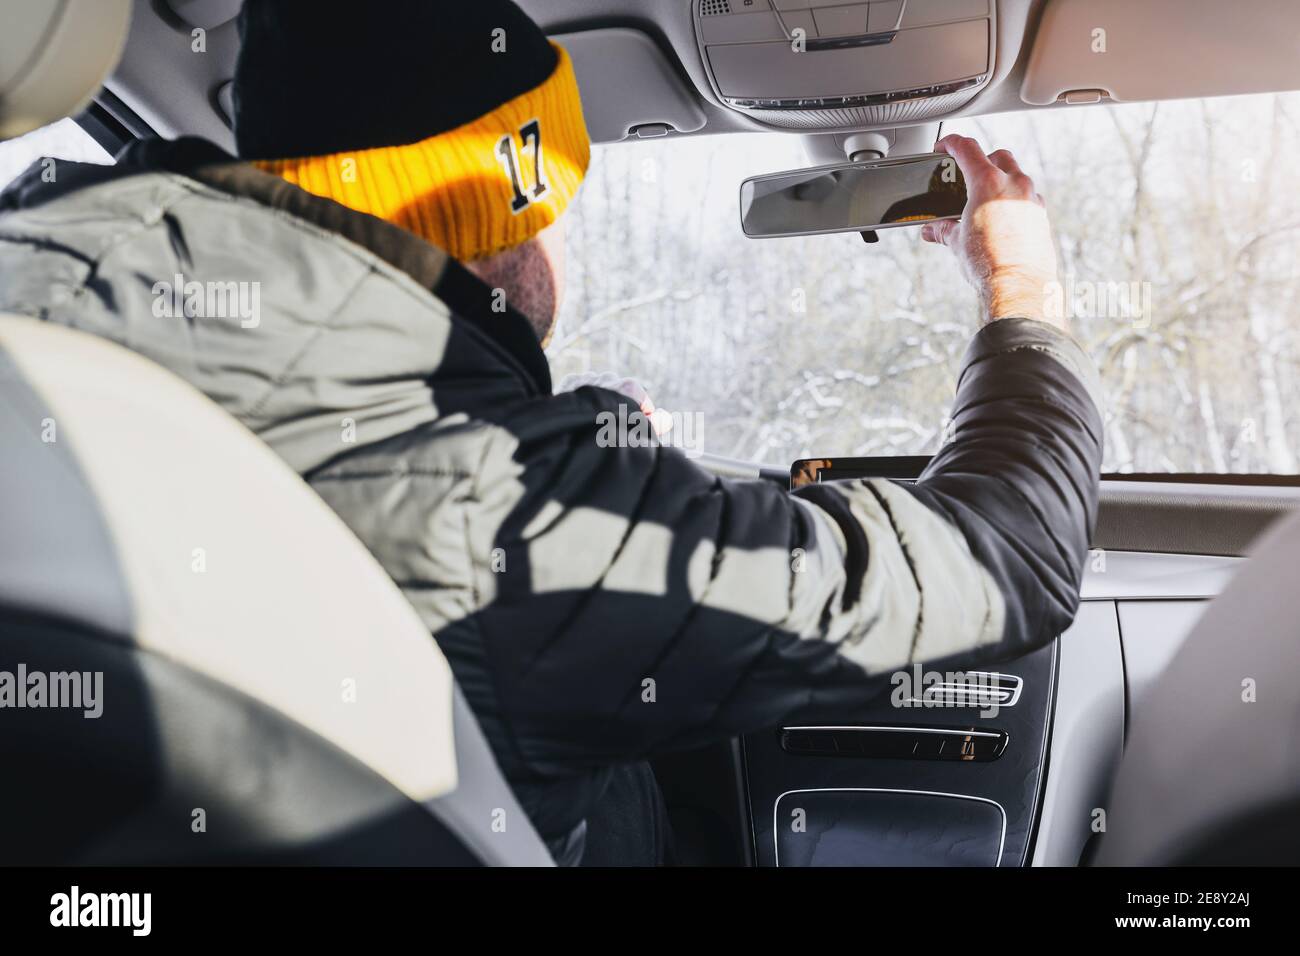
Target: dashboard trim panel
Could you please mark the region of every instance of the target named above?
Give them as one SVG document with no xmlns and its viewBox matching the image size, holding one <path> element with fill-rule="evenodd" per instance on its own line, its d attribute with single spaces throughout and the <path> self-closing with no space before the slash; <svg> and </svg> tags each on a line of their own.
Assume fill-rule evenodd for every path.
<svg viewBox="0 0 1300 956">
<path fill-rule="evenodd" d="M 866 792 L 887 793 L 954 798 L 991 804 L 1000 811 L 1002 824 L 995 867 L 1000 867 L 1005 849 L 1007 826 L 1007 814 L 1005 808 L 996 800 L 971 794 L 898 788 L 858 787 L 826 787 L 824 788 L 798 788 L 786 791 L 775 798 L 772 809 L 774 865 L 780 868 L 779 851 L 778 817 L 781 800 L 788 795 L 799 793 L 826 792 Z"/>
</svg>

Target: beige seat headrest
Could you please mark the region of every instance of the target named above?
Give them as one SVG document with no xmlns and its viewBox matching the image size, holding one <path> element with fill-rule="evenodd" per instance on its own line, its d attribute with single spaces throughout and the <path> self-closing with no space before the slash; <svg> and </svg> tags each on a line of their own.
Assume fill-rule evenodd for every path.
<svg viewBox="0 0 1300 956">
<path fill-rule="evenodd" d="M 100 88 L 120 57 L 128 34 L 132 0 L 25 0 L 5 4 L 4 27 L 0 32 L 0 139 L 12 138 L 78 112 Z"/>
<path fill-rule="evenodd" d="M 42 419 L 28 413 L 28 429 L 51 428 L 52 442 L 69 451 L 98 507 L 128 594 L 133 645 L 260 701 L 349 754 L 418 803 L 455 789 L 457 774 L 452 721 L 452 678 L 447 663 L 420 617 L 373 557 L 328 506 L 261 441 L 194 388 L 138 354 L 96 336 L 28 318 L 0 314 L 0 355 L 43 403 Z M 41 465 L 41 458 L 8 456 L 3 466 L 14 472 Z M 54 513 L 45 522 L 54 544 L 63 539 Z"/>
</svg>

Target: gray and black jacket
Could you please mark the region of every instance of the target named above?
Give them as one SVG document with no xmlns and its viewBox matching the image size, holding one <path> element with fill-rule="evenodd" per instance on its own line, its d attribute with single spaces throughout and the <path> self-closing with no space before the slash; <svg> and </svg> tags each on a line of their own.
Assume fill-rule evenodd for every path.
<svg viewBox="0 0 1300 956">
<path fill-rule="evenodd" d="M 1092 363 L 1071 339 L 1041 322 L 1008 318 L 976 334 L 958 383 L 951 438 L 914 486 L 879 480 L 819 484 L 792 494 L 770 481 L 715 478 L 671 447 L 600 447 L 597 421 L 628 399 L 598 387 L 553 396 L 544 357 L 523 318 L 494 310 L 490 291 L 439 250 L 396 227 L 305 192 L 196 140 L 137 143 L 112 168 L 59 163 L 52 183 L 37 165 L 0 196 L 0 308 L 85 330 L 133 348 L 191 382 L 268 443 L 340 514 L 406 593 L 446 655 L 507 776 L 542 834 L 555 843 L 581 827 L 612 766 L 797 719 L 830 718 L 888 687 L 887 675 L 920 661 L 958 668 L 1015 656 L 1049 642 L 1072 621 L 1097 503 L 1102 434 Z M 178 280 L 257 290 L 257 319 L 167 315 L 166 298 Z"/>
</svg>

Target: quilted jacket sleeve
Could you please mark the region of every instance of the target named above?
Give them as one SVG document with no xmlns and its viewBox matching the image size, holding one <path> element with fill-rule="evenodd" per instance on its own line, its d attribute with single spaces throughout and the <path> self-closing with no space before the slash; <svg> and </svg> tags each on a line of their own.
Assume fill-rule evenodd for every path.
<svg viewBox="0 0 1300 956">
<path fill-rule="evenodd" d="M 1007 318 L 985 327 L 972 343 L 957 387 L 952 437 L 914 486 L 882 480 L 827 483 L 790 493 L 770 482 L 726 480 L 707 474 L 675 448 L 598 446 L 596 418 L 627 399 L 592 387 L 551 399 L 503 424 L 510 441 L 508 477 L 488 464 L 479 477 L 483 508 L 469 532 L 478 565 L 499 559 L 507 572 L 479 575 L 486 606 L 478 621 L 504 723 L 524 761 L 540 772 L 688 746 L 767 726 L 794 716 L 830 715 L 882 690 L 883 676 L 919 661 L 947 660 L 956 668 L 1024 653 L 1049 641 L 1072 621 L 1097 504 L 1102 432 L 1093 365 L 1073 340 L 1040 321 Z"/>
</svg>

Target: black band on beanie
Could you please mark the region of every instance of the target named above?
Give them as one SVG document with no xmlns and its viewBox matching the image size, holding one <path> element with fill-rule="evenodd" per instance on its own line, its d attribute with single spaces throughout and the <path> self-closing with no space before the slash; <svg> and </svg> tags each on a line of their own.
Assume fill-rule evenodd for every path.
<svg viewBox="0 0 1300 956">
<path fill-rule="evenodd" d="M 271 159 L 319 155 L 414 143 L 472 121 L 545 81 L 556 68 L 557 55 L 541 30 L 510 0 L 470 0 L 454 3 L 431 0 L 378 0 L 347 5 L 316 0 L 245 0 L 238 22 L 241 44 L 233 85 L 235 137 L 241 159 Z"/>
</svg>

